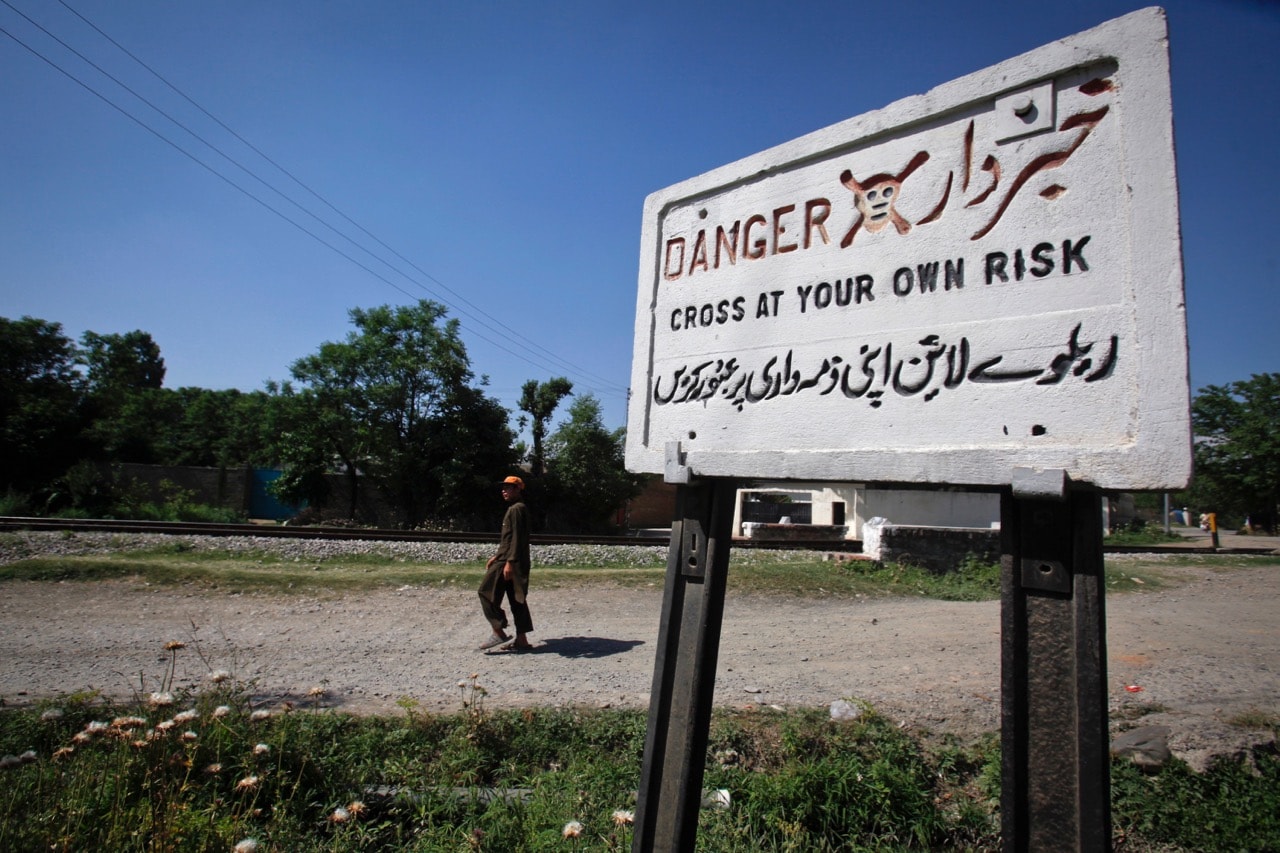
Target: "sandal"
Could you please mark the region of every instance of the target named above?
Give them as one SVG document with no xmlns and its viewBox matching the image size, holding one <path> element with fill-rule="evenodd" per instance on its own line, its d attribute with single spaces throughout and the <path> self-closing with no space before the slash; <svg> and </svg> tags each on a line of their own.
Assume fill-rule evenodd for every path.
<svg viewBox="0 0 1280 853">
<path fill-rule="evenodd" d="M 485 651 L 507 642 L 511 639 L 504 635 L 494 634 L 478 646 L 478 650 Z"/>
</svg>

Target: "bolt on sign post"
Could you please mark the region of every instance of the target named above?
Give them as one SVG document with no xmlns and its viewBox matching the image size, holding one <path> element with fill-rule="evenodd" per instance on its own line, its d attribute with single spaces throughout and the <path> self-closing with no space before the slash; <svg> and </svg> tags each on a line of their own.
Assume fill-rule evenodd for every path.
<svg viewBox="0 0 1280 853">
<path fill-rule="evenodd" d="M 1108 490 L 1179 490 L 1189 480 L 1191 457 L 1187 354 L 1165 17 L 1150 7 L 652 194 L 645 203 L 626 455 L 628 468 L 680 483 L 637 823 L 635 850 L 692 849 L 731 528 L 724 493 L 735 482 L 765 479 L 954 486 L 999 490 L 1002 495 L 1002 736 L 1004 740 L 1004 834 L 1008 849 L 1104 849 L 1110 841 L 1100 496 Z"/>
</svg>

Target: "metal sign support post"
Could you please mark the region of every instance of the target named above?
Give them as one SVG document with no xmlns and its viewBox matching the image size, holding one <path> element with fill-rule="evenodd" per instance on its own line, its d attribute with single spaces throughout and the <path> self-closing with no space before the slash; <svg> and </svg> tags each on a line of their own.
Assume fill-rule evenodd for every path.
<svg viewBox="0 0 1280 853">
<path fill-rule="evenodd" d="M 730 551 L 736 484 L 727 480 L 709 480 L 678 487 L 676 514 L 672 529 L 633 843 L 633 853 L 692 851 L 695 847 Z"/>
<path fill-rule="evenodd" d="M 1002 493 L 1002 590 L 1001 594 L 1002 648 L 1002 836 L 1007 851 L 1109 851 L 1111 836 L 1103 565 L 1100 494 L 1096 491 L 1066 490 L 1060 496 L 1020 496 L 1016 487 Z"/>
</svg>

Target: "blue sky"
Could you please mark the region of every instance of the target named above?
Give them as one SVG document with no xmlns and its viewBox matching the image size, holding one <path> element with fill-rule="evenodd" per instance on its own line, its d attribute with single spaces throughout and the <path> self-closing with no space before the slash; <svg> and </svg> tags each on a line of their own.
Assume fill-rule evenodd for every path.
<svg viewBox="0 0 1280 853">
<path fill-rule="evenodd" d="M 513 410 L 523 381 L 565 375 L 601 401 L 607 427 L 625 425 L 643 202 L 648 193 L 1138 9 L 1142 4 L 1086 0 L 1070 3 L 820 2 L 372 2 L 365 0 L 181 3 L 137 0 L 0 0 L 0 317 L 33 316 L 61 323 L 68 336 L 146 330 L 158 343 L 167 366 L 166 387 L 261 389 L 267 380 L 287 380 L 291 362 L 349 334 L 349 310 L 435 298 L 460 319 L 475 373 L 490 377 L 490 392 Z M 1280 4 L 1256 0 L 1180 0 L 1168 3 L 1192 390 L 1280 370 L 1280 195 L 1274 190 L 1280 122 Z"/>
</svg>

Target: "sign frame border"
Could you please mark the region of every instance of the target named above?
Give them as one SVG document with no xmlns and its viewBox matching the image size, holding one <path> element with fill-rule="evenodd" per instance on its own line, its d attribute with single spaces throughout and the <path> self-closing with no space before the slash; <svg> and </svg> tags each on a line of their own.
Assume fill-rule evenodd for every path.
<svg viewBox="0 0 1280 853">
<path fill-rule="evenodd" d="M 1163 9 L 1149 6 L 883 107 L 813 132 L 650 194 L 644 204 L 625 461 L 629 471 L 661 474 L 670 468 L 671 443 L 679 441 L 679 464 L 691 476 L 899 483 L 987 487 L 1013 484 L 1016 471 L 1064 471 L 1068 479 L 1112 490 L 1174 490 L 1186 487 L 1191 473 L 1189 372 L 1166 16 Z M 989 99 L 1092 63 L 1113 59 L 1124 69 L 1126 89 L 1141 91 L 1143 120 L 1120 122 L 1122 150 L 1144 154 L 1126 157 L 1133 302 L 1125 307 L 1142 317 L 1141 327 L 1161 332 L 1135 346 L 1137 420 L 1132 444 L 1101 447 L 930 447 L 884 450 L 700 450 L 694 437 L 649 435 L 655 327 L 654 299 L 661 282 L 661 224 L 664 211 L 788 169 L 794 164 L 907 128 L 972 103 L 976 90 Z"/>
</svg>

